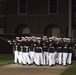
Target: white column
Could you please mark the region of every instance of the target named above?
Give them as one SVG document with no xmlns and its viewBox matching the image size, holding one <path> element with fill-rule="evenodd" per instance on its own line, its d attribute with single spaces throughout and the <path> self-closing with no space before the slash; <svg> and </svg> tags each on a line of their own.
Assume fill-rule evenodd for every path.
<svg viewBox="0 0 76 75">
<path fill-rule="evenodd" d="M 72 37 L 72 30 L 71 32 L 72 29 L 72 25 L 71 27 L 72 23 L 72 0 L 69 0 L 69 19 L 68 32 L 68 37 Z"/>
</svg>

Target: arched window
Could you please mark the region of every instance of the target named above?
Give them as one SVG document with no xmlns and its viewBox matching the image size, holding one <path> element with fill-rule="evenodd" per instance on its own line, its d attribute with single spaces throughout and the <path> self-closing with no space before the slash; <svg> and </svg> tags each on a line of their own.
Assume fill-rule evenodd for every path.
<svg viewBox="0 0 76 75">
<path fill-rule="evenodd" d="M 25 27 L 22 32 L 22 34 L 30 34 L 30 30 L 29 27 Z"/>
<path fill-rule="evenodd" d="M 53 28 L 52 31 L 52 36 L 60 37 L 60 29 L 58 28 Z"/>
<path fill-rule="evenodd" d="M 60 30 L 58 26 L 54 24 L 53 24 L 46 26 L 46 28 L 44 30 L 44 34 L 48 36 L 53 36 L 60 37 Z"/>
<path fill-rule="evenodd" d="M 24 24 L 20 24 L 16 29 L 16 34 L 30 34 L 30 28 L 26 25 Z"/>
</svg>

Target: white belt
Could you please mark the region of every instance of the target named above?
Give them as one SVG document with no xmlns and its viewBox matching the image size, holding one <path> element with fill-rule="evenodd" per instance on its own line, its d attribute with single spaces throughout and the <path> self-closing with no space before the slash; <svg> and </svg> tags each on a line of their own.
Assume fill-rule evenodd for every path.
<svg viewBox="0 0 76 75">
<path fill-rule="evenodd" d="M 46 47 L 48 46 L 43 46 Z"/>
<path fill-rule="evenodd" d="M 53 47 L 48 47 L 51 48 L 55 48 Z"/>
<path fill-rule="evenodd" d="M 62 47 L 57 47 L 60 48 Z"/>
<path fill-rule="evenodd" d="M 66 48 L 68 47 L 63 47 Z"/>
<path fill-rule="evenodd" d="M 24 46 L 24 48 L 28 48 L 28 46 Z"/>
<path fill-rule="evenodd" d="M 69 47 L 69 49 L 72 49 L 72 47 Z"/>
<path fill-rule="evenodd" d="M 43 48 L 41 47 L 35 47 L 41 49 Z"/>
</svg>

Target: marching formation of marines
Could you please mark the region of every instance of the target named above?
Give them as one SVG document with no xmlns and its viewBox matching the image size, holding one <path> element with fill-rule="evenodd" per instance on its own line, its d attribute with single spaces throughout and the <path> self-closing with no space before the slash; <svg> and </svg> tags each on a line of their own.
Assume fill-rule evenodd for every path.
<svg viewBox="0 0 76 75">
<path fill-rule="evenodd" d="M 44 65 L 53 66 L 57 64 L 67 66 L 65 65 L 72 64 L 72 50 L 76 45 L 74 47 L 74 45 L 71 39 L 69 38 L 65 38 L 49 37 L 46 36 L 40 37 L 31 36 L 33 37 L 24 36 L 26 37 L 16 37 L 12 42 L 13 46 L 14 58 L 14 63 L 16 63 L 24 65 L 31 65 L 36 64 L 34 65 L 41 66 L 39 65 L 43 66 Z M 10 42 L 9 40 L 8 42 Z"/>
</svg>

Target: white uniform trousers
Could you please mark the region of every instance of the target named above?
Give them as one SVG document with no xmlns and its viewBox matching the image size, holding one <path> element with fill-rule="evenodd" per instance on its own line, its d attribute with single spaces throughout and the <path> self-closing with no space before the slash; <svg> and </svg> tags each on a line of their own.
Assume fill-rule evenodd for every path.
<svg viewBox="0 0 76 75">
<path fill-rule="evenodd" d="M 35 52 L 31 51 L 29 53 L 31 63 L 33 64 L 35 55 Z"/>
<path fill-rule="evenodd" d="M 42 53 L 35 53 L 35 64 L 38 65 L 43 65 L 43 57 Z"/>
<path fill-rule="evenodd" d="M 72 57 L 72 53 L 68 53 L 67 64 L 71 64 Z"/>
<path fill-rule="evenodd" d="M 49 53 L 49 66 L 54 65 L 54 53 Z"/>
<path fill-rule="evenodd" d="M 58 54 L 55 50 L 54 55 L 54 64 L 58 63 Z"/>
<path fill-rule="evenodd" d="M 22 64 L 23 60 L 23 52 L 20 52 L 20 50 L 18 56 L 19 60 L 18 58 L 19 64 Z"/>
<path fill-rule="evenodd" d="M 34 53 L 34 61 L 36 65 L 37 56 L 35 51 Z"/>
<path fill-rule="evenodd" d="M 23 60 L 23 54 L 22 49 L 23 51 L 23 46 L 20 46 L 20 50 L 22 51 L 19 51 L 19 64 L 22 64 Z"/>
<path fill-rule="evenodd" d="M 48 65 L 48 52 L 43 52 L 43 61 L 44 65 Z"/>
<path fill-rule="evenodd" d="M 18 58 L 19 60 L 18 55 L 18 51 L 14 51 L 14 63 L 17 63 Z"/>
<path fill-rule="evenodd" d="M 67 53 L 65 52 L 63 52 L 63 65 L 66 65 L 67 61 Z"/>
<path fill-rule="evenodd" d="M 61 66 L 62 62 L 62 52 L 59 52 L 58 55 L 58 62 Z"/>
<path fill-rule="evenodd" d="M 31 62 L 29 56 L 29 52 L 23 52 L 23 64 L 31 64 Z"/>
</svg>

